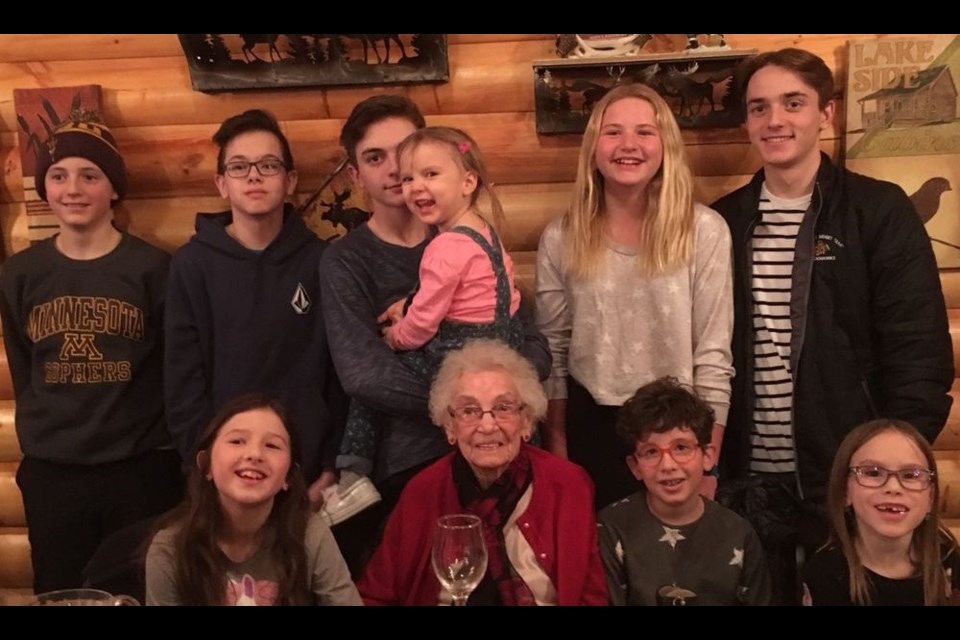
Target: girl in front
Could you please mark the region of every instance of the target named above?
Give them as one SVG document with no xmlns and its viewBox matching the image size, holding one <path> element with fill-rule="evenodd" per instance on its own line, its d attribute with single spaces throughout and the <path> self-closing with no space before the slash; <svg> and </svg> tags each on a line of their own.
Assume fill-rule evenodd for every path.
<svg viewBox="0 0 960 640">
<path fill-rule="evenodd" d="M 339 605 L 362 604 L 330 529 L 319 515 L 311 516 L 305 483 L 299 468 L 297 444 L 281 405 L 264 397 L 251 394 L 228 403 L 213 420 L 199 442 L 196 467 L 191 475 L 187 500 L 168 519 L 165 527 L 156 535 L 148 551 L 146 567 L 146 596 L 148 605 Z"/>
<path fill-rule="evenodd" d="M 638 387 L 663 376 L 672 376 L 693 387 L 716 413 L 712 442 L 718 458 L 730 397 L 732 309 L 731 241 L 725 222 L 712 210 L 693 201 L 693 176 L 686 162 L 681 134 L 669 106 L 656 92 L 640 83 L 613 88 L 594 108 L 583 137 L 570 210 L 544 230 L 538 251 L 536 293 L 537 326 L 549 340 L 554 367 L 547 385 L 549 406 L 544 438 L 546 448 L 585 467 L 597 486 L 598 508 L 636 492 L 641 487 L 624 463 L 627 452 L 613 430 L 618 409 Z M 716 478 L 706 477 L 703 492 L 712 498 Z"/>
<path fill-rule="evenodd" d="M 411 298 L 399 300 L 381 315 L 380 322 L 393 322 L 384 331 L 384 339 L 393 350 L 406 352 L 403 362 L 427 379 L 431 379 L 444 356 L 472 338 L 496 338 L 519 350 L 525 336 L 517 314 L 521 297 L 515 285 L 513 264 L 496 231 L 503 221 L 502 207 L 488 180 L 484 159 L 475 141 L 462 130 L 445 127 L 429 127 L 412 132 L 397 148 L 405 204 L 416 216 L 439 231 L 424 251 L 419 270 L 419 288 Z M 376 447 L 373 413 L 359 402 L 352 401 L 337 466 L 340 471 L 340 482 L 325 494 L 324 512 L 333 524 L 353 515 L 370 503 L 353 499 L 369 481 L 365 476 L 372 470 Z M 477 206 L 481 194 L 486 193 L 491 213 L 481 213 Z"/>
<path fill-rule="evenodd" d="M 940 522 L 938 508 L 940 495 L 935 460 L 931 446 L 914 427 L 900 420 L 878 419 L 859 426 L 847 435 L 838 449 L 831 472 L 828 493 L 831 539 L 804 567 L 804 605 L 960 605 L 960 553 L 956 540 Z"/>
</svg>

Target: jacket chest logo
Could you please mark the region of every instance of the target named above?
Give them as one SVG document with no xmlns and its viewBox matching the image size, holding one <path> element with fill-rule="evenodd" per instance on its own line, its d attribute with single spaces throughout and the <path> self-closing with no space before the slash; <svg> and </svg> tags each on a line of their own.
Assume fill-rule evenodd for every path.
<svg viewBox="0 0 960 640">
<path fill-rule="evenodd" d="M 295 312 L 300 315 L 305 315 L 308 311 L 311 305 L 311 301 L 305 289 L 301 283 L 298 283 L 297 287 L 291 300 L 291 305 Z"/>
<path fill-rule="evenodd" d="M 817 236 L 814 246 L 814 261 L 836 261 L 837 255 L 845 246 L 842 240 L 826 234 L 821 234 Z"/>
</svg>

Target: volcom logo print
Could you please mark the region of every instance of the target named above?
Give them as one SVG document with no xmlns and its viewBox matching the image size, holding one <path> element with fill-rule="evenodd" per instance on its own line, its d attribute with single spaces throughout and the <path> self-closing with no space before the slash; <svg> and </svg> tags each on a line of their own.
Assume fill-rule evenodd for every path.
<svg viewBox="0 0 960 640">
<path fill-rule="evenodd" d="M 306 314 L 311 306 L 311 302 L 302 283 L 298 283 L 297 287 L 291 300 L 291 305 L 296 313 L 300 315 Z"/>
</svg>

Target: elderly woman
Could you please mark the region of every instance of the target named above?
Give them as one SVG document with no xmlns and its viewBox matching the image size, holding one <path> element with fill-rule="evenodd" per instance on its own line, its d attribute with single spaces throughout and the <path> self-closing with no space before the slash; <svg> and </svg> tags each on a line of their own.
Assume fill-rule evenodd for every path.
<svg viewBox="0 0 960 640">
<path fill-rule="evenodd" d="M 486 574 L 467 604 L 500 605 L 607 605 L 608 599 L 603 570 L 598 553 L 592 483 L 582 468 L 527 444 L 537 421 L 546 413 L 546 398 L 533 367 L 510 348 L 496 341 L 478 340 L 447 356 L 429 393 L 432 420 L 444 429 L 454 451 L 417 475 L 407 486 L 387 524 L 381 545 L 371 560 L 358 587 L 367 604 L 430 605 L 450 603 L 451 595 L 442 588 L 431 566 L 431 550 L 436 520 L 446 514 L 469 513 L 480 517 L 489 558 Z"/>
</svg>

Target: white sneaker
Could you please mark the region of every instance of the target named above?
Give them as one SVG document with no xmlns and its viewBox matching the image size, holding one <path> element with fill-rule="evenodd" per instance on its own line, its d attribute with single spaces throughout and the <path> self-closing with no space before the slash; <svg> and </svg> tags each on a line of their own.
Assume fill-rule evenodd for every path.
<svg viewBox="0 0 960 640">
<path fill-rule="evenodd" d="M 360 477 L 357 481 L 344 488 L 339 485 L 332 485 L 323 491 L 324 502 L 321 513 L 329 525 L 333 526 L 350 518 L 382 500 L 381 496 L 370 479 L 366 477 Z"/>
</svg>

